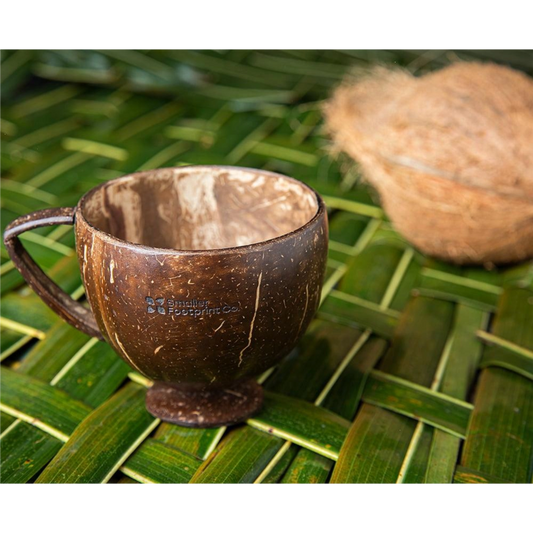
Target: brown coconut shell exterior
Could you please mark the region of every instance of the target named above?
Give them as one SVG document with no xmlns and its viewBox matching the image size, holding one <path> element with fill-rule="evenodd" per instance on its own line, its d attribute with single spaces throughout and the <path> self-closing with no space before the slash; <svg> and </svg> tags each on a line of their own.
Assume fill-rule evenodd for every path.
<svg viewBox="0 0 533 533">
<path fill-rule="evenodd" d="M 456 63 L 441 70 L 418 78 L 403 70 L 379 67 L 355 81 L 348 81 L 338 88 L 325 108 L 326 125 L 338 148 L 347 152 L 361 165 L 364 175 L 378 191 L 385 209 L 397 230 L 422 251 L 437 258 L 463 264 L 516 262 L 533 256 L 533 80 L 523 74 L 503 66 L 477 63 Z"/>
</svg>

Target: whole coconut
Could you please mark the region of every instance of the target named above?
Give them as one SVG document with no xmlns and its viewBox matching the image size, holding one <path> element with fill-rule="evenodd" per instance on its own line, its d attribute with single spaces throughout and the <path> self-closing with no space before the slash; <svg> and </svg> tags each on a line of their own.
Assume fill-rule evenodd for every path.
<svg viewBox="0 0 533 533">
<path fill-rule="evenodd" d="M 460 62 L 418 78 L 403 70 L 378 67 L 365 76 L 340 86 L 325 107 L 326 125 L 337 146 L 359 162 L 366 177 L 378 191 L 385 209 L 397 230 L 422 251 L 435 257 L 459 263 L 509 263 L 533 256 L 533 79 L 502 65 Z"/>
</svg>

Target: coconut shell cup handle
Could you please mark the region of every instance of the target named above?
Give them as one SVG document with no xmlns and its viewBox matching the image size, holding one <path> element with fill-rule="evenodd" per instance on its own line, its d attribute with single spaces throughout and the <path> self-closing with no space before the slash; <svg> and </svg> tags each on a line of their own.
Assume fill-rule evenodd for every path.
<svg viewBox="0 0 533 533">
<path fill-rule="evenodd" d="M 29 285 L 50 308 L 68 323 L 85 333 L 103 340 L 102 335 L 98 327 L 92 312 L 73 299 L 48 277 L 34 261 L 25 249 L 17 236 L 27 231 L 46 226 L 57 225 L 74 225 L 75 208 L 68 208 L 54 208 L 41 210 L 18 218 L 8 225 L 4 233 L 4 244 L 14 264 Z"/>
</svg>

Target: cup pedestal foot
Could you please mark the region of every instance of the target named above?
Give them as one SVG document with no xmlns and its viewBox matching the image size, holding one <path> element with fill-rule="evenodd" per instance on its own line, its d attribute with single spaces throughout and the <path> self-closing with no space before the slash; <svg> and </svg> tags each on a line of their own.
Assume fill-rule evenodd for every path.
<svg viewBox="0 0 533 533">
<path fill-rule="evenodd" d="M 259 411 L 263 402 L 263 388 L 252 379 L 228 387 L 224 389 L 206 390 L 201 391 L 187 389 L 171 383 L 157 382 L 147 391 L 146 402 L 147 410 L 153 415 L 161 420 L 182 426 L 201 428 L 208 428 L 232 425 L 246 420 Z"/>
</svg>

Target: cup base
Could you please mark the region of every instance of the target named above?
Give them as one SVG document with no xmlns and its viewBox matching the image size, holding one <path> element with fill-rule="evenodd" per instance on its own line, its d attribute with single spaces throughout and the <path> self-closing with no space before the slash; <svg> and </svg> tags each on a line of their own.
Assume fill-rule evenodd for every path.
<svg viewBox="0 0 533 533">
<path fill-rule="evenodd" d="M 251 379 L 239 383 L 225 389 L 197 391 L 183 388 L 176 384 L 161 382 L 157 382 L 147 391 L 146 402 L 146 408 L 154 416 L 164 421 L 182 426 L 200 428 L 209 428 L 233 425 L 245 421 L 261 409 L 263 401 L 263 389 L 255 380 Z"/>
</svg>

